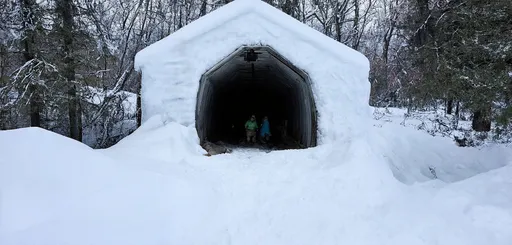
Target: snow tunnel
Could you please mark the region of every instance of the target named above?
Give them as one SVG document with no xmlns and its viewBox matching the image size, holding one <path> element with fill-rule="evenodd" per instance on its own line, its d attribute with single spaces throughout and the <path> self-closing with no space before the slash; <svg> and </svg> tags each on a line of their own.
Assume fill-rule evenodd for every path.
<svg viewBox="0 0 512 245">
<path fill-rule="evenodd" d="M 237 145 L 244 142 L 245 136 L 245 123 L 252 115 L 256 116 L 259 126 L 264 116 L 269 118 L 272 136 L 270 141 L 275 146 L 281 149 L 304 148 L 316 146 L 317 140 L 317 114 L 309 76 L 290 62 L 269 46 L 260 46 L 254 47 L 244 46 L 239 48 L 207 71 L 201 77 L 196 106 L 196 127 L 201 143 L 207 142 L 224 142 Z"/>
</svg>

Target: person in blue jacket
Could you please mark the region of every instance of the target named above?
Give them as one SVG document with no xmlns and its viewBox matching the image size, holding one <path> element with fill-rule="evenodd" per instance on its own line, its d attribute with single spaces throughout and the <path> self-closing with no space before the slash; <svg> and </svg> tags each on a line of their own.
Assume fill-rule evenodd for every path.
<svg viewBox="0 0 512 245">
<path fill-rule="evenodd" d="M 260 131 L 260 136 L 262 140 L 269 141 L 269 137 L 271 136 L 270 129 L 269 121 L 267 116 L 266 115 L 263 119 L 263 120 Z"/>
</svg>

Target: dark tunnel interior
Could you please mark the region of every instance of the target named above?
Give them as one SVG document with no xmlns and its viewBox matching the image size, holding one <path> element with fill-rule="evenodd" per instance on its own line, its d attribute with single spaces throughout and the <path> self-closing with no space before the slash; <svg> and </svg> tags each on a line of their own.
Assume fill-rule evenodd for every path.
<svg viewBox="0 0 512 245">
<path fill-rule="evenodd" d="M 267 46 L 259 47 L 241 47 L 213 67 L 202 76 L 198 93 L 196 112 L 196 126 L 201 142 L 216 142 L 220 141 L 234 145 L 244 144 L 246 139 L 244 124 L 254 114 L 259 126 L 264 116 L 268 117 L 270 125 L 271 137 L 268 143 L 279 149 L 304 148 L 316 146 L 317 126 L 317 116 L 309 78 L 306 73 L 295 67 L 271 48 Z"/>
</svg>

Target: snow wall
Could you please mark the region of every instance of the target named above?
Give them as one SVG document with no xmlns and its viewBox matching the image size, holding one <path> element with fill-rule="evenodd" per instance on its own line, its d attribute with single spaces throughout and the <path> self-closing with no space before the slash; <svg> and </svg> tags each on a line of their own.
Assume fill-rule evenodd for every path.
<svg viewBox="0 0 512 245">
<path fill-rule="evenodd" d="M 172 121 L 187 126 L 194 126 L 196 103 L 201 76 L 212 67 L 241 46 L 269 46 L 308 74 L 312 82 L 312 88 L 318 113 L 318 143 L 321 144 L 365 132 L 371 117 L 371 110 L 368 104 L 370 85 L 368 81 L 369 60 L 360 53 L 328 37 L 261 1 L 245 0 L 237 0 L 195 21 L 169 36 L 150 46 L 138 53 L 135 60 L 135 68 L 142 73 L 142 100 L 143 122 L 156 115 L 163 115 L 166 121 Z"/>
</svg>

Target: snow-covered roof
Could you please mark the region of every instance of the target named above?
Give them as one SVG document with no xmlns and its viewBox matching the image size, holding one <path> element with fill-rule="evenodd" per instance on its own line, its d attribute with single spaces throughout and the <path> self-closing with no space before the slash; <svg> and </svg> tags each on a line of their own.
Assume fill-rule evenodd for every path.
<svg viewBox="0 0 512 245">
<path fill-rule="evenodd" d="M 279 10 L 260 0 L 236 0 L 196 20 L 163 39 L 147 47 L 139 52 L 136 56 L 136 60 L 135 65 L 138 71 L 149 60 L 160 55 L 166 50 L 175 48 L 190 41 L 199 36 L 206 35 L 212 30 L 219 28 L 229 22 L 238 22 L 243 26 L 250 30 L 253 20 L 263 19 L 271 24 L 278 25 L 291 32 L 301 41 L 308 42 L 320 50 L 325 52 L 324 55 L 331 55 L 337 58 L 341 62 L 348 63 L 368 69 L 369 65 L 369 61 L 364 55 L 337 41 L 323 34 Z M 257 41 L 261 38 L 261 34 L 255 33 L 253 41 Z M 279 33 L 266 33 L 272 35 L 279 35 Z M 237 34 L 234 31 L 230 34 Z"/>
</svg>

